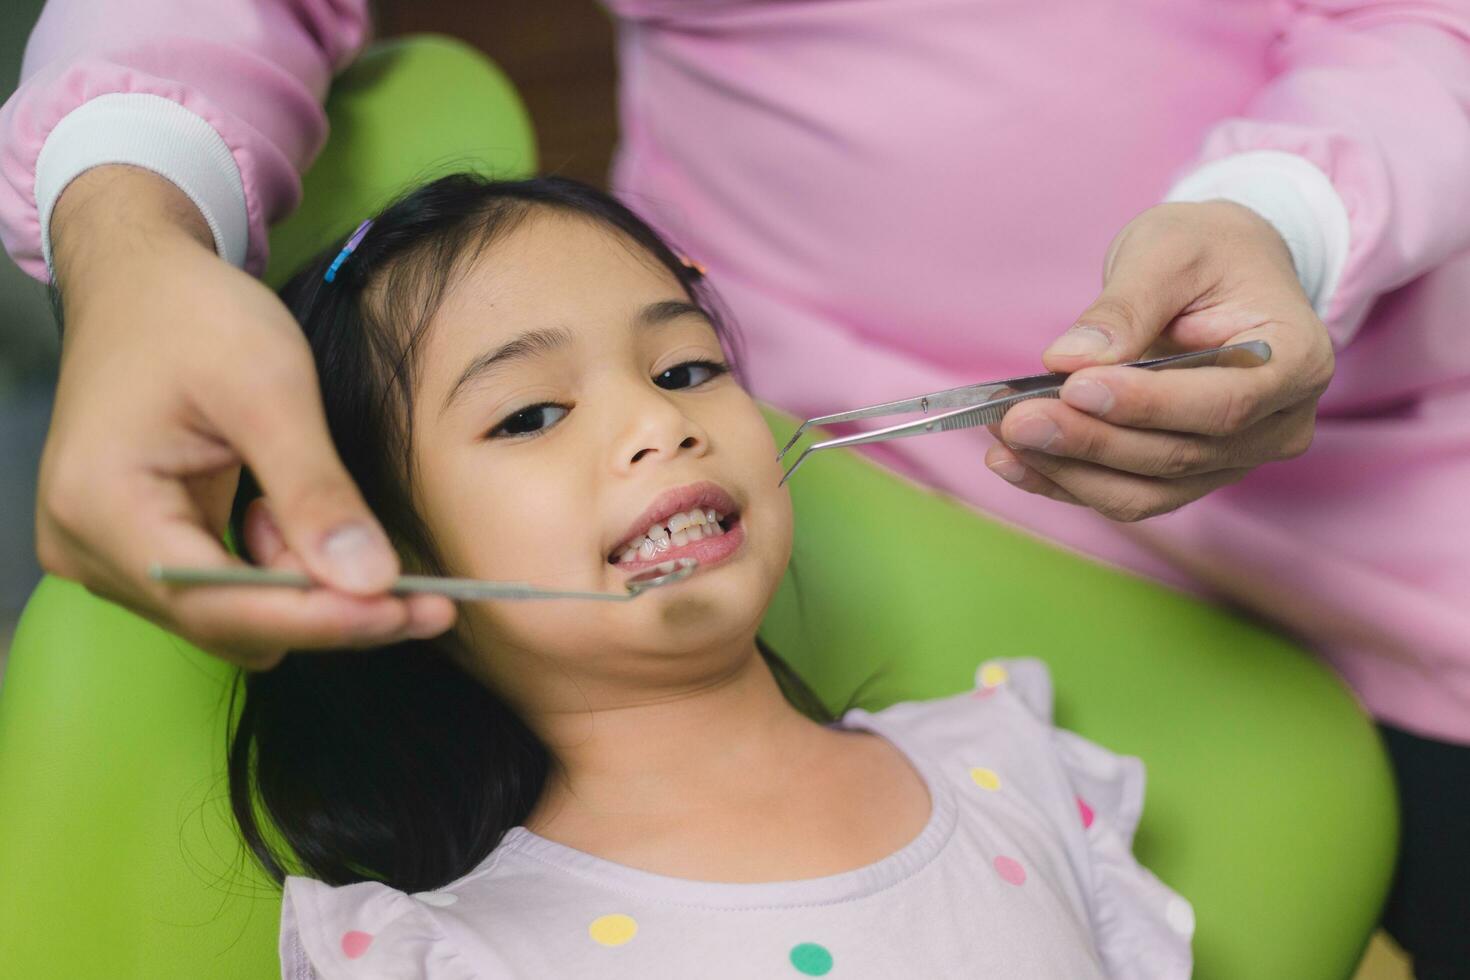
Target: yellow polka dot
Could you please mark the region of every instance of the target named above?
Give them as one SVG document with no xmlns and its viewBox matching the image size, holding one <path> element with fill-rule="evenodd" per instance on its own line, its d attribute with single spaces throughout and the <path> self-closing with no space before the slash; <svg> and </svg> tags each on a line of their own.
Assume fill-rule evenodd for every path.
<svg viewBox="0 0 1470 980">
<path fill-rule="evenodd" d="M 588 927 L 589 936 L 596 942 L 605 946 L 620 946 L 631 940 L 637 932 L 637 923 L 632 917 L 625 914 L 609 914 L 598 917 Z"/>
<path fill-rule="evenodd" d="M 977 767 L 970 770 L 970 776 L 976 785 L 988 790 L 998 790 L 1000 786 L 1000 780 L 997 774 L 991 769 Z"/>
<path fill-rule="evenodd" d="M 1008 678 L 1008 674 L 1004 666 L 994 663 L 984 665 L 980 673 L 980 682 L 984 687 L 993 688 L 1005 683 Z"/>
</svg>

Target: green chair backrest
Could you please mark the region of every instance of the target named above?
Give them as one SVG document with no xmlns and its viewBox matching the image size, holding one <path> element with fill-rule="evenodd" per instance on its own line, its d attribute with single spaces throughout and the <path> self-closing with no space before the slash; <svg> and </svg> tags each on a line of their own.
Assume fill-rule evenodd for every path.
<svg viewBox="0 0 1470 980">
<path fill-rule="evenodd" d="M 1195 906 L 1197 977 L 1339 979 L 1350 975 L 1376 920 L 1389 878 L 1397 832 L 1391 778 L 1374 729 L 1339 682 L 1315 660 L 1257 624 L 1023 535 L 850 455 L 830 453 L 810 460 L 791 486 L 797 517 L 793 566 L 763 626 L 763 635 L 832 703 L 841 702 L 866 676 L 882 671 L 874 693 L 882 702 L 940 696 L 968 688 L 979 661 L 994 656 L 1034 655 L 1049 663 L 1056 683 L 1059 723 L 1148 764 L 1149 790 L 1136 853 Z M 227 811 L 223 754 L 232 668 L 68 581 L 47 577 L 32 596 L 16 635 L 0 700 L 0 975 L 22 977 L 259 980 L 275 977 L 279 892 L 244 856 Z M 328 103 L 333 139 L 307 179 L 306 207 L 274 233 L 273 282 L 411 182 L 470 164 L 505 176 L 534 168 L 530 128 L 510 84 L 476 53 L 444 39 L 421 38 L 373 49 L 339 80 Z M 793 431 L 792 419 L 769 412 L 778 445 Z M 903 534 L 869 533 L 900 525 Z"/>
</svg>

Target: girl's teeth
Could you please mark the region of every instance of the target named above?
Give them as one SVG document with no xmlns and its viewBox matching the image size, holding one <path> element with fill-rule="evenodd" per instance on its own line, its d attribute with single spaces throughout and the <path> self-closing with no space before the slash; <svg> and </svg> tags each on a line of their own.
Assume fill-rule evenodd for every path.
<svg viewBox="0 0 1470 980">
<path fill-rule="evenodd" d="M 670 516 L 666 525 L 652 525 L 638 542 L 629 546 L 620 556 L 619 562 L 628 562 L 640 559 L 647 560 L 668 550 L 710 537 L 722 535 L 726 531 L 718 524 L 719 514 L 713 509 L 695 510 Z"/>
</svg>

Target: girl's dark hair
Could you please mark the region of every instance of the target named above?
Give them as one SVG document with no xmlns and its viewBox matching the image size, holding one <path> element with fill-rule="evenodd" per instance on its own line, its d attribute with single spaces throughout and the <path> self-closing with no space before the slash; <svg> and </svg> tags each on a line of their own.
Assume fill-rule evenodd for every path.
<svg viewBox="0 0 1470 980">
<path fill-rule="evenodd" d="M 230 695 L 231 713 L 244 693 L 227 747 L 230 806 L 254 859 L 279 883 L 287 873 L 305 874 L 334 885 L 374 879 L 410 893 L 440 887 L 477 867 L 510 828 L 525 820 L 540 795 L 551 764 L 549 751 L 502 699 L 458 666 L 446 636 L 379 648 L 290 655 L 268 673 L 241 673 Z M 431 534 L 411 504 L 411 407 L 418 342 L 448 289 L 482 250 L 539 212 L 577 216 L 612 230 L 666 268 L 715 326 L 740 378 L 731 335 L 698 270 L 687 265 L 649 226 L 611 196 L 577 182 L 552 177 L 505 182 L 464 174 L 437 179 L 386 207 L 330 285 L 322 279 L 343 243 L 324 251 L 283 288 L 281 296 L 300 323 L 312 349 L 331 435 L 343 462 L 411 571 L 445 574 Z M 810 718 L 829 723 L 834 717 L 791 667 L 759 640 L 756 644 L 788 700 Z M 242 542 L 244 510 L 261 492 L 249 471 L 244 472 L 230 519 L 235 541 Z"/>
</svg>

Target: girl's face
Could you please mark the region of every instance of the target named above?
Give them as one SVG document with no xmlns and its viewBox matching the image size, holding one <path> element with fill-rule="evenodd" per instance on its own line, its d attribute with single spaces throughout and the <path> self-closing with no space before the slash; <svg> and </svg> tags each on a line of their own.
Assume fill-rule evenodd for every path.
<svg viewBox="0 0 1470 980">
<path fill-rule="evenodd" d="M 626 578 L 673 555 L 691 554 L 701 561 L 693 576 L 622 603 L 571 600 L 486 602 L 461 605 L 457 629 L 476 671 L 509 697 L 528 695 L 549 669 L 587 693 L 600 684 L 645 689 L 697 680 L 752 652 L 751 640 L 789 561 L 793 517 L 770 433 L 752 398 L 726 372 L 727 362 L 717 335 L 671 274 L 632 242 L 586 218 L 539 210 L 484 252 L 447 296 L 422 341 L 414 414 L 415 500 L 450 574 L 571 589 L 622 592 Z M 683 531 L 663 545 L 671 523 L 678 532 L 695 510 L 720 520 L 700 532 Z"/>
</svg>

